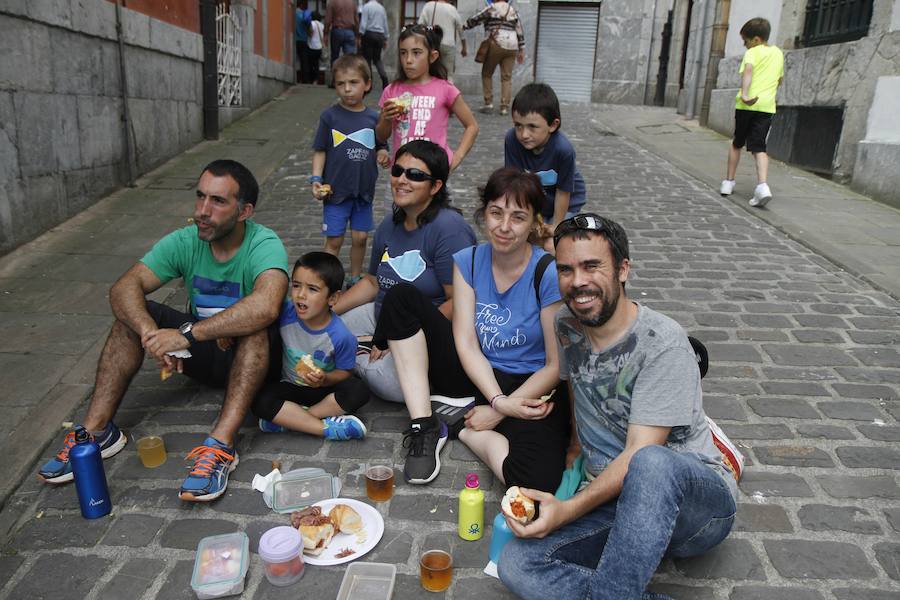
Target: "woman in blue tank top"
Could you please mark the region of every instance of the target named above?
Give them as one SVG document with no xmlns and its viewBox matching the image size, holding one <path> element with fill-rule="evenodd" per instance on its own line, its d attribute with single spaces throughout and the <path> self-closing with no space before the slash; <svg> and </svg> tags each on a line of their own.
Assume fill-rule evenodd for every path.
<svg viewBox="0 0 900 600">
<path fill-rule="evenodd" d="M 569 437 L 569 405 L 565 386 L 560 384 L 553 321 L 561 302 L 553 258 L 535 245 L 544 193 L 538 177 L 513 169 L 500 169 L 489 178 L 475 219 L 483 228 L 489 242 L 454 253 L 452 320 L 443 319 L 407 285 L 394 290 L 384 300 L 375 339 L 385 339 L 398 366 L 399 382 L 411 419 L 405 475 L 410 483 L 427 483 L 435 478 L 440 470 L 440 452 L 447 438 L 456 435 L 480 457 L 504 483 L 555 492 L 562 476 Z M 474 396 L 474 406 L 455 422 L 432 414 L 431 394 L 453 397 Z M 550 403 L 539 399 L 557 389 Z"/>
</svg>

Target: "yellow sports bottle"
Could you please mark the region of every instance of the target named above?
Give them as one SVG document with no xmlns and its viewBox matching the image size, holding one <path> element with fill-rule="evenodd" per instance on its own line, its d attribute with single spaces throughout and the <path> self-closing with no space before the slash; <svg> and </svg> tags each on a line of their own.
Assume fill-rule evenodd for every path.
<svg viewBox="0 0 900 600">
<path fill-rule="evenodd" d="M 477 540 L 482 537 L 484 526 L 484 493 L 479 487 L 479 480 L 477 474 L 471 473 L 466 475 L 465 488 L 459 493 L 459 510 L 458 533 L 461 538 L 467 540 Z"/>
</svg>

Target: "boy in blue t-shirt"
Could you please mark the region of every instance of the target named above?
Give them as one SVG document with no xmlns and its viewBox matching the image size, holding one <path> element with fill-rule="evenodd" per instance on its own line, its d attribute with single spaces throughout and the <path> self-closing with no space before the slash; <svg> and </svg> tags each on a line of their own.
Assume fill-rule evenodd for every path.
<svg viewBox="0 0 900 600">
<path fill-rule="evenodd" d="M 512 104 L 512 116 L 514 127 L 506 133 L 504 150 L 506 167 L 514 167 L 536 174 L 540 179 L 546 195 L 541 214 L 543 221 L 541 236 L 545 239 L 544 248 L 553 254 L 552 239 L 554 225 L 579 212 L 586 202 L 585 183 L 576 166 L 574 147 L 560 130 L 561 114 L 558 98 L 551 87 L 543 83 L 526 84 L 517 94 Z"/>
<path fill-rule="evenodd" d="M 345 272 L 338 258 L 326 252 L 311 252 L 302 256 L 295 264 L 292 275 L 290 297 L 285 301 L 279 320 L 279 327 L 283 349 L 281 380 L 267 384 L 255 399 L 251 408 L 254 415 L 258 417 L 260 429 L 265 432 L 299 431 L 334 440 L 362 439 L 367 431 L 361 420 L 351 414 L 368 401 L 369 392 L 364 382 L 350 375 L 355 365 L 357 339 L 331 309 L 340 295 Z"/>
<path fill-rule="evenodd" d="M 371 72 L 365 60 L 360 55 L 344 55 L 335 62 L 332 68 L 339 101 L 321 114 L 313 145 L 312 172 L 310 179 L 314 198 L 324 202 L 322 231 L 326 235 L 324 251 L 337 256 L 342 246 L 348 222 L 351 230 L 350 273 L 350 286 L 360 279 L 369 231 L 373 230 L 373 203 L 378 164 L 386 168 L 389 164 L 389 156 L 385 144 L 377 143 L 375 133 L 379 113 L 364 105 L 363 98 L 371 88 Z"/>
</svg>

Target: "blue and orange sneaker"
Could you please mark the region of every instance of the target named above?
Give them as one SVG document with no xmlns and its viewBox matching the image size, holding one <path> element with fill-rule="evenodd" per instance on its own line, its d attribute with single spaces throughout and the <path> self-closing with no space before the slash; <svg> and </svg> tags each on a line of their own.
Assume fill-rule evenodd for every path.
<svg viewBox="0 0 900 600">
<path fill-rule="evenodd" d="M 363 439 L 367 432 L 366 428 L 362 421 L 356 417 L 351 415 L 327 417 L 324 420 L 324 438 L 331 440 L 346 440 Z"/>
<path fill-rule="evenodd" d="M 228 447 L 212 437 L 207 437 L 203 444 L 195 448 L 187 455 L 186 460 L 195 459 L 194 466 L 182 486 L 179 496 L 182 500 L 204 502 L 216 499 L 225 492 L 230 472 L 234 470 L 238 463 L 238 455 L 233 447 Z"/>
<path fill-rule="evenodd" d="M 65 435 L 63 448 L 58 452 L 56 456 L 45 463 L 41 468 L 38 475 L 44 482 L 54 484 L 65 483 L 73 480 L 72 468 L 69 459 L 69 453 L 75 442 L 75 434 L 74 429 Z M 112 457 L 124 448 L 127 442 L 127 436 L 111 421 L 107 423 L 102 433 L 97 436 L 92 436 L 100 448 L 102 458 L 106 459 Z"/>
</svg>

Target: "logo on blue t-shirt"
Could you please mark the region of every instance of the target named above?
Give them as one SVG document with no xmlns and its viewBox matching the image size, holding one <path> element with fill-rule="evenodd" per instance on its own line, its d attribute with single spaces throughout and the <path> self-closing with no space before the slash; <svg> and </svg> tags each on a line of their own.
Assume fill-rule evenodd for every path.
<svg viewBox="0 0 900 600">
<path fill-rule="evenodd" d="M 352 141 L 356 142 L 369 149 L 373 149 L 376 144 L 375 131 L 370 128 L 365 128 L 353 132 L 349 134 L 345 134 L 336 129 L 331 129 L 333 146 L 336 147 L 348 139 Z"/>
<path fill-rule="evenodd" d="M 543 186 L 547 187 L 556 185 L 558 181 L 558 174 L 555 170 L 551 169 L 549 170 L 539 171 L 533 172 L 540 180 Z"/>
<path fill-rule="evenodd" d="M 405 251 L 402 255 L 395 257 L 390 257 L 386 249 L 380 262 L 387 262 L 390 267 L 394 270 L 399 277 L 409 282 L 415 281 L 426 269 L 426 263 L 421 256 L 421 251 L 417 249 Z"/>
<path fill-rule="evenodd" d="M 207 318 L 231 306 L 241 299 L 241 290 L 239 282 L 218 281 L 195 275 L 191 281 L 192 293 L 192 299 L 198 318 Z"/>
</svg>

